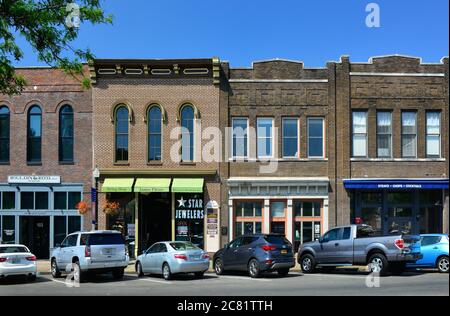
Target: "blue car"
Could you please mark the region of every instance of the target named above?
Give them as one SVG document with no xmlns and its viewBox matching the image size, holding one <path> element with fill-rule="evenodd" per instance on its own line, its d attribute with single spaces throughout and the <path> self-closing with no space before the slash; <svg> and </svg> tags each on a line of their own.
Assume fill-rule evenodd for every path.
<svg viewBox="0 0 450 316">
<path fill-rule="evenodd" d="M 449 239 L 448 235 L 438 234 L 425 234 L 421 236 L 421 251 L 423 255 L 423 259 L 419 260 L 414 264 L 408 264 L 408 267 L 413 268 L 436 268 L 442 273 L 449 273 Z"/>
</svg>

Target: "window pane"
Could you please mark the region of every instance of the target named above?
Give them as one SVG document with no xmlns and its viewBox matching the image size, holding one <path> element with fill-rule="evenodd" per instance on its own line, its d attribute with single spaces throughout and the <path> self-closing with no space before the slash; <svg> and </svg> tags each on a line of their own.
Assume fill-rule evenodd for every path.
<svg viewBox="0 0 450 316">
<path fill-rule="evenodd" d="M 409 192 L 395 192 L 391 193 L 388 193 L 387 196 L 388 203 L 393 204 L 412 204 L 414 201 L 413 197 L 413 193 Z"/>
<path fill-rule="evenodd" d="M 55 248 L 59 243 L 60 245 L 66 236 L 66 217 L 64 216 L 55 216 L 54 219 L 54 242 Z"/>
<path fill-rule="evenodd" d="M 82 200 L 81 193 L 79 192 L 69 192 L 68 195 L 68 209 L 70 209 L 72 210 L 76 209 L 76 205 Z"/>
<path fill-rule="evenodd" d="M 426 207 L 420 207 L 420 234 L 433 233 L 440 232 L 442 229 L 441 219 L 442 217 L 442 207 L 438 206 L 430 206 Z"/>
<path fill-rule="evenodd" d="M 298 139 L 296 138 L 284 138 L 283 141 L 283 156 L 286 157 L 298 157 Z"/>
<path fill-rule="evenodd" d="M 302 202 L 296 201 L 293 204 L 293 209 L 295 218 L 296 217 L 300 217 L 302 216 L 301 213 Z"/>
<path fill-rule="evenodd" d="M 255 225 L 255 233 L 257 234 L 262 233 L 262 223 L 260 222 L 256 222 Z"/>
<path fill-rule="evenodd" d="M 35 209 L 40 210 L 45 210 L 49 208 L 48 205 L 48 192 L 36 192 L 35 195 Z"/>
<path fill-rule="evenodd" d="M 309 216 L 309 217 L 313 216 L 313 203 L 311 202 L 303 202 L 303 216 Z"/>
<path fill-rule="evenodd" d="M 387 209 L 390 217 L 411 217 L 413 212 L 411 207 L 392 207 Z"/>
<path fill-rule="evenodd" d="M 323 119 L 319 118 L 316 119 L 310 118 L 308 120 L 308 136 L 311 137 L 317 137 L 322 138 L 323 136 Z"/>
<path fill-rule="evenodd" d="M 316 217 L 320 217 L 321 215 L 321 203 L 319 202 L 314 202 L 314 216 Z"/>
<path fill-rule="evenodd" d="M 363 205 L 374 204 L 378 205 L 382 203 L 383 196 L 382 193 L 376 192 L 365 192 L 361 193 L 361 202 Z"/>
<path fill-rule="evenodd" d="M 276 234 L 280 234 L 285 235 L 285 222 L 272 222 L 271 227 L 271 233 Z"/>
<path fill-rule="evenodd" d="M 416 157 L 416 135 L 403 135 L 402 138 L 402 153 L 403 157 Z"/>
<path fill-rule="evenodd" d="M 34 193 L 32 192 L 21 192 L 21 209 L 26 210 L 26 209 L 33 210 L 34 208 Z"/>
<path fill-rule="evenodd" d="M 367 112 L 353 112 L 353 133 L 361 133 L 365 134 L 367 131 Z"/>
<path fill-rule="evenodd" d="M 9 154 L 10 150 L 10 144 L 9 139 L 0 139 L 0 162 L 9 162 L 10 158 Z"/>
<path fill-rule="evenodd" d="M 244 234 L 253 234 L 254 232 L 254 223 L 252 222 L 246 222 L 242 225 L 244 225 Z"/>
<path fill-rule="evenodd" d="M 440 134 L 440 112 L 428 112 L 427 115 L 427 134 Z"/>
<path fill-rule="evenodd" d="M 323 130 L 323 119 L 319 118 L 308 118 L 308 157 L 324 157 L 323 140 L 324 142 L 323 135 L 324 131 Z"/>
<path fill-rule="evenodd" d="M 62 138 L 60 141 L 60 147 L 61 145 L 60 152 L 60 161 L 73 161 L 74 159 L 74 142 L 73 138 Z"/>
<path fill-rule="evenodd" d="M 378 157 L 391 157 L 391 135 L 378 135 L 377 142 L 377 153 Z"/>
<path fill-rule="evenodd" d="M 82 230 L 81 229 L 81 217 L 79 216 L 69 216 L 68 219 L 68 234 Z"/>
<path fill-rule="evenodd" d="M 54 209 L 57 210 L 66 210 L 67 208 L 67 193 L 65 192 L 54 192 Z"/>
<path fill-rule="evenodd" d="M 234 119 L 233 122 L 233 156 L 236 157 L 247 157 L 248 133 L 247 135 L 248 129 L 247 131 L 248 125 L 248 120 L 246 119 Z"/>
<path fill-rule="evenodd" d="M 236 225 L 236 231 L 235 236 L 238 237 L 242 235 L 243 235 L 243 223 L 241 222 L 237 222 Z"/>
<path fill-rule="evenodd" d="M 16 232 L 15 223 L 15 217 L 13 216 L 3 216 L 2 237 L 2 243 L 7 244 L 15 244 L 15 236 Z"/>
<path fill-rule="evenodd" d="M 29 136 L 32 137 L 40 137 L 41 135 L 41 115 L 30 115 L 29 122 Z"/>
<path fill-rule="evenodd" d="M 255 216 L 258 217 L 262 216 L 262 203 L 260 202 L 256 202 L 254 203 L 255 211 Z"/>
<path fill-rule="evenodd" d="M 258 119 L 257 124 L 257 134 L 258 140 L 257 144 L 258 150 L 258 157 L 272 157 L 272 139 L 273 119 Z"/>
<path fill-rule="evenodd" d="M 377 231 L 381 231 L 381 207 L 363 207 L 361 210 L 361 215 L 363 223 L 371 226 Z"/>
<path fill-rule="evenodd" d="M 391 112 L 378 112 L 377 115 L 377 132 L 380 133 L 388 133 L 390 134 L 392 129 Z"/>
<path fill-rule="evenodd" d="M 358 157 L 366 157 L 367 155 L 366 135 L 354 135 L 353 138 L 353 156 Z"/>
<path fill-rule="evenodd" d="M 286 206 L 285 202 L 273 202 L 271 205 L 271 216 L 274 217 L 285 217 L 285 206 Z"/>
<path fill-rule="evenodd" d="M 253 210 L 254 204 L 252 203 L 244 203 L 243 216 L 248 217 L 253 217 L 254 215 L 254 208 Z"/>
<path fill-rule="evenodd" d="M 440 156 L 440 136 L 438 135 L 427 135 L 427 146 L 426 144 L 427 152 L 427 156 Z"/>
<path fill-rule="evenodd" d="M 308 156 L 311 157 L 323 157 L 323 139 L 314 138 L 310 138 L 312 139 L 309 139 L 309 143 Z"/>
<path fill-rule="evenodd" d="M 303 222 L 303 226 L 302 235 L 303 243 L 305 243 L 313 241 L 313 222 Z"/>
<path fill-rule="evenodd" d="M 272 133 L 273 121 L 272 119 L 258 119 L 257 124 L 257 131 L 258 137 L 272 137 Z"/>
<path fill-rule="evenodd" d="M 7 210 L 11 209 L 15 209 L 15 192 L 3 192 L 2 197 L 2 209 Z"/>
</svg>

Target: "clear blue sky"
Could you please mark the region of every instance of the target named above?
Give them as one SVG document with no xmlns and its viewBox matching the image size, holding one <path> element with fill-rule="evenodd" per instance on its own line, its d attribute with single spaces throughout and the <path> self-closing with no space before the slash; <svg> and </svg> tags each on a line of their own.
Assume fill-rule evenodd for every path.
<svg viewBox="0 0 450 316">
<path fill-rule="evenodd" d="M 350 55 L 352 61 L 367 61 L 370 56 L 393 54 L 402 54 L 422 57 L 425 62 L 439 62 L 443 56 L 448 56 L 449 46 L 449 0 L 257 0 L 106 0 L 105 10 L 114 15 L 114 25 L 102 26 L 81 25 L 79 39 L 76 44 L 82 47 L 89 47 L 98 58 L 198 58 L 218 56 L 223 60 L 228 60 L 233 67 L 250 66 L 252 61 L 275 58 L 283 58 L 304 61 L 307 67 L 324 66 L 327 60 L 339 60 L 340 55 Z M 366 4 L 376 2 L 381 10 L 381 28 L 368 28 L 365 23 L 366 15 Z M 31 49 L 21 41 L 26 55 L 20 66 L 40 65 Z"/>
</svg>

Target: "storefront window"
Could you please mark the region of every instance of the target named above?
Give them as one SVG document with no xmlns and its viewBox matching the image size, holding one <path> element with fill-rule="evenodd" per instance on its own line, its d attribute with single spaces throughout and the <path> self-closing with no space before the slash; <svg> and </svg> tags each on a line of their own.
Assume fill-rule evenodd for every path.
<svg viewBox="0 0 450 316">
<path fill-rule="evenodd" d="M 262 216 L 262 203 L 260 202 L 237 202 L 236 205 L 236 216 L 239 217 L 258 217 Z"/>
<path fill-rule="evenodd" d="M 305 221 L 301 222 L 295 222 L 294 233 L 294 247 L 296 252 L 301 244 L 313 241 L 319 239 L 321 235 L 321 222 L 313 222 Z"/>
<path fill-rule="evenodd" d="M 441 224 L 441 220 L 442 208 L 430 206 L 426 207 L 420 207 L 420 234 L 435 233 L 440 233 L 442 230 Z"/>
<path fill-rule="evenodd" d="M 35 192 L 35 209 L 40 210 L 45 210 L 49 208 L 48 197 L 48 192 Z"/>
<path fill-rule="evenodd" d="M 389 192 L 387 195 L 387 200 L 389 204 L 395 204 L 393 205 L 400 204 L 411 204 L 415 201 L 414 200 L 413 192 Z"/>
<path fill-rule="evenodd" d="M 203 194 L 176 194 L 175 198 L 177 202 L 176 209 L 176 241 L 189 241 L 202 249 L 204 246 L 204 221 L 205 215 L 204 211 Z"/>
<path fill-rule="evenodd" d="M 81 217 L 79 216 L 69 216 L 68 219 L 68 234 L 82 230 L 81 229 Z"/>
<path fill-rule="evenodd" d="M 1 204 L 1 209 L 6 210 L 16 209 L 15 208 L 15 192 L 0 192 Z"/>
<path fill-rule="evenodd" d="M 54 219 L 54 245 L 55 247 L 61 244 L 67 234 L 67 228 L 66 217 L 64 216 L 55 216 Z"/>
<path fill-rule="evenodd" d="M 235 214 L 236 218 L 235 231 L 235 237 L 237 237 L 245 234 L 262 233 L 262 217 L 263 201 L 237 201 L 235 204 Z"/>
<path fill-rule="evenodd" d="M 389 207 L 388 210 L 389 217 L 411 217 L 413 213 L 413 209 L 410 207 Z"/>
<path fill-rule="evenodd" d="M 26 210 L 24 209 L 33 210 L 45 210 L 49 209 L 48 192 L 21 192 L 21 209 Z"/>
<path fill-rule="evenodd" d="M 236 237 L 238 237 L 242 235 L 251 234 L 255 234 L 262 233 L 262 223 L 260 222 L 237 222 L 236 225 Z"/>
<path fill-rule="evenodd" d="M 15 228 L 15 217 L 13 216 L 3 216 L 2 219 L 2 229 L 1 242 L 4 244 L 14 244 L 15 242 L 16 231 Z"/>
<path fill-rule="evenodd" d="M 382 204 L 383 197 L 382 193 L 378 192 L 365 192 L 361 193 L 361 203 L 364 205 L 373 204 L 371 205 L 375 204 L 377 205 Z"/>
<path fill-rule="evenodd" d="M 271 227 L 271 233 L 278 234 L 286 235 L 285 234 L 286 230 L 285 229 L 285 222 L 283 221 L 279 221 L 281 222 L 272 222 Z"/>
<path fill-rule="evenodd" d="M 382 208 L 380 207 L 362 207 L 361 210 L 361 216 L 363 223 L 369 225 L 377 231 L 381 231 L 382 229 L 382 219 L 381 214 Z"/>
<path fill-rule="evenodd" d="M 274 217 L 285 217 L 286 207 L 286 203 L 284 202 L 272 202 L 271 205 L 271 216 Z"/>
</svg>

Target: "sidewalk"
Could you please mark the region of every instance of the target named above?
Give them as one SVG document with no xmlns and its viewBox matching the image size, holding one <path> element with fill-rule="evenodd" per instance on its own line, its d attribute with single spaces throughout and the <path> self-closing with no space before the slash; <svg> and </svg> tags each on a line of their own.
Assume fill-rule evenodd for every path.
<svg viewBox="0 0 450 316">
<path fill-rule="evenodd" d="M 38 272 L 43 275 L 50 275 L 50 261 L 48 260 L 38 260 L 37 262 Z M 336 270 L 341 271 L 345 270 L 355 272 L 359 271 L 360 272 L 366 272 L 368 267 L 364 266 L 350 266 L 348 267 L 338 267 Z M 135 273 L 135 260 L 131 260 L 128 267 L 126 268 L 125 272 L 128 273 Z M 300 272 L 301 270 L 299 265 L 297 262 L 296 266 L 290 271 L 296 272 Z M 211 264 L 210 268 L 208 272 L 214 272 L 214 270 L 212 266 L 212 261 Z"/>
</svg>

